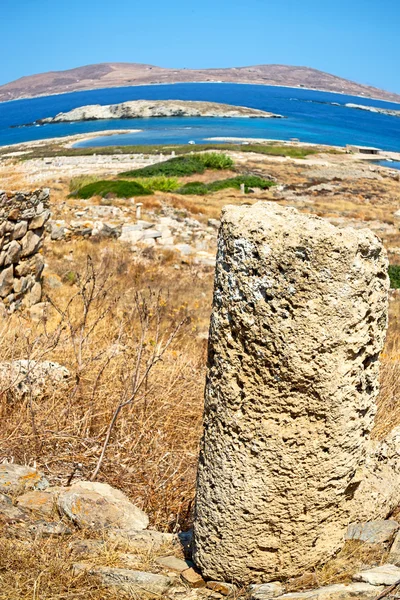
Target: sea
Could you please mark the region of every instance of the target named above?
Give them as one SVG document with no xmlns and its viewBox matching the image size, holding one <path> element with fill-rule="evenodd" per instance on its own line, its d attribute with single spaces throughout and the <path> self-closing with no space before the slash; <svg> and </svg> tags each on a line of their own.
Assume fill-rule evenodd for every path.
<svg viewBox="0 0 400 600">
<path fill-rule="evenodd" d="M 400 110 L 400 105 L 377 100 L 298 88 L 222 83 L 185 83 L 178 84 L 120 87 L 62 94 L 0 103 L 0 146 L 35 140 L 116 129 L 140 129 L 140 132 L 100 137 L 79 143 L 78 146 L 106 146 L 119 145 L 208 143 L 208 139 L 217 137 L 254 138 L 285 140 L 296 138 L 300 141 L 343 146 L 350 144 L 373 146 L 385 150 L 400 152 L 400 118 L 345 107 L 345 103 L 351 103 Z M 23 126 L 34 121 L 89 104 L 112 104 L 135 99 L 158 100 L 176 99 L 210 101 L 265 110 L 283 115 L 285 119 L 231 118 L 155 118 L 128 120 L 114 120 Z M 386 165 L 400 168 L 400 163 L 390 163 Z"/>
</svg>

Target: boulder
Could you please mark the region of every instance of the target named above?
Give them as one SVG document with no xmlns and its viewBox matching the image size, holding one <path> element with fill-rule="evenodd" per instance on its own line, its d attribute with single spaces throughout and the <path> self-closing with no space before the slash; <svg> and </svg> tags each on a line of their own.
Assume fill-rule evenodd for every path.
<svg viewBox="0 0 400 600">
<path fill-rule="evenodd" d="M 2 464 L 0 467 L 0 492 L 7 494 L 15 494 L 22 493 L 26 490 L 31 489 L 46 489 L 49 485 L 46 479 L 36 469 L 26 466 L 15 464 Z"/>
<path fill-rule="evenodd" d="M 50 487 L 44 490 L 35 490 L 29 491 L 17 498 L 17 502 L 18 506 L 48 518 L 57 514 L 57 507 L 56 503 L 58 494 L 62 488 L 50 488 Z"/>
<path fill-rule="evenodd" d="M 144 529 L 148 526 L 149 521 L 147 515 L 140 509 L 131 503 L 129 499 L 120 491 L 107 484 L 84 481 L 80 481 L 59 494 L 58 505 L 60 512 L 64 514 L 80 527 L 100 531 L 108 530 L 124 532 L 128 535 Z"/>
</svg>

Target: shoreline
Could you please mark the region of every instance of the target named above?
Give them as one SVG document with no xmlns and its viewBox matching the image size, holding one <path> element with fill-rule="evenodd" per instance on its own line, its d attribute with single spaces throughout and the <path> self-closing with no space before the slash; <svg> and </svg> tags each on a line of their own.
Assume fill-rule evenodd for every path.
<svg viewBox="0 0 400 600">
<path fill-rule="evenodd" d="M 281 88 L 288 89 L 313 91 L 334 94 L 356 98 L 374 100 L 390 104 L 395 104 L 400 106 L 400 101 L 387 100 L 371 96 L 361 96 L 338 91 L 334 91 L 321 88 L 314 88 L 299 86 L 295 87 L 282 85 L 245 82 L 213 81 L 189 81 L 185 82 L 154 83 L 142 84 L 135 84 L 127 86 L 116 86 L 100 88 L 101 87 L 90 88 L 70 91 L 56 92 L 52 94 L 41 94 L 33 96 L 28 96 L 16 98 L 9 100 L 4 100 L 0 101 L 0 105 L 23 100 L 33 100 L 38 98 L 42 98 L 95 91 L 127 88 L 146 87 L 164 86 L 186 84 L 206 84 L 255 85 L 265 87 Z"/>
<path fill-rule="evenodd" d="M 222 137 L 217 137 L 213 138 L 204 138 L 204 144 L 199 144 L 208 146 L 207 142 L 219 141 L 234 145 L 236 144 L 239 151 L 244 142 L 250 144 L 258 144 L 261 146 L 273 143 L 291 147 L 308 147 L 312 146 L 321 148 L 322 153 L 326 149 L 332 149 L 343 151 L 343 155 L 347 156 L 349 160 L 361 161 L 367 163 L 377 162 L 387 160 L 389 161 L 400 162 L 400 152 L 382 150 L 380 155 L 372 156 L 346 153 L 346 147 L 329 144 L 276 139 L 272 138 Z M 18 154 L 28 152 L 31 148 L 44 147 L 49 144 L 59 143 L 61 148 L 79 150 L 80 148 L 74 146 L 78 143 L 101 137 L 111 137 L 115 135 L 122 135 L 138 133 L 144 130 L 136 129 L 127 129 L 121 130 L 118 129 L 114 130 L 106 130 L 90 133 L 85 133 L 69 135 L 62 137 L 33 140 L 10 145 L 0 146 L 0 151 L 4 149 L 9 150 L 9 154 L 0 153 L 0 158 L 10 158 Z M 173 149 L 182 146 L 186 146 L 186 144 L 165 144 L 166 147 Z M 100 150 L 109 146 L 89 146 L 94 150 Z M 129 145 L 120 147 L 116 146 L 119 150 L 124 147 L 128 148 L 125 154 L 129 155 Z M 377 165 L 379 168 L 390 169 L 390 166 Z M 152 145 L 142 144 L 137 145 L 145 147 Z M 215 144 L 215 150 L 218 151 L 218 144 Z M 118 152 L 118 156 L 125 153 Z M 397 171 L 396 167 L 391 168 Z"/>
</svg>

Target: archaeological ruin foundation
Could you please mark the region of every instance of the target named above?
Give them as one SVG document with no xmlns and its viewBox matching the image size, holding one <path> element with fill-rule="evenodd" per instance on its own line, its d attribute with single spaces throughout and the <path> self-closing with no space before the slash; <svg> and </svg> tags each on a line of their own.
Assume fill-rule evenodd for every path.
<svg viewBox="0 0 400 600">
<path fill-rule="evenodd" d="M 44 189 L 31 192 L 0 192 L 0 309 L 11 312 L 22 305 L 29 307 L 40 302 L 42 293 L 42 273 L 44 265 L 43 257 L 40 253 L 46 224 L 50 216 L 49 203 L 49 189 Z"/>
<path fill-rule="evenodd" d="M 400 492 L 399 433 L 396 429 L 386 441 L 378 443 L 371 437 L 376 409 L 380 355 L 386 333 L 388 288 L 387 257 L 380 240 L 368 230 L 340 229 L 319 218 L 300 214 L 294 209 L 262 201 L 252 206 L 228 206 L 223 213 L 218 249 L 205 398 L 204 429 L 199 463 L 194 532 L 194 560 L 206 578 L 244 583 L 271 580 L 299 575 L 333 555 L 341 547 L 350 522 L 386 517 L 398 502 Z"/>
</svg>

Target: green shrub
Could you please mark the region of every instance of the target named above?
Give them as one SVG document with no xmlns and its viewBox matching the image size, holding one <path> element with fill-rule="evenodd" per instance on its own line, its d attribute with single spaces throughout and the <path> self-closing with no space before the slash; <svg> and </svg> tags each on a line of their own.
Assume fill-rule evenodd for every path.
<svg viewBox="0 0 400 600">
<path fill-rule="evenodd" d="M 180 187 L 180 181 L 175 177 L 167 177 L 164 175 L 148 178 L 135 178 L 134 181 L 141 185 L 145 188 L 153 192 L 153 191 L 172 192 L 176 190 Z"/>
<path fill-rule="evenodd" d="M 190 182 L 181 187 L 177 191 L 177 193 L 181 194 L 204 195 L 225 189 L 240 189 L 241 185 L 245 184 L 245 191 L 248 192 L 250 188 L 254 188 L 267 189 L 275 184 L 272 181 L 263 179 L 257 176 L 250 176 L 244 175 L 213 182 L 206 184 L 199 182 Z"/>
<path fill-rule="evenodd" d="M 399 289 L 400 287 L 400 265 L 390 265 L 388 270 L 390 281 L 390 287 L 393 289 Z"/>
<path fill-rule="evenodd" d="M 202 162 L 206 169 L 223 170 L 231 169 L 234 167 L 234 163 L 231 158 L 224 154 L 220 154 L 215 152 L 207 153 L 198 154 L 196 157 Z"/>
<path fill-rule="evenodd" d="M 163 162 L 148 166 L 143 168 L 121 173 L 121 176 L 128 177 L 153 177 L 158 176 L 175 177 L 186 176 L 199 173 L 203 173 L 207 168 L 214 169 L 228 169 L 233 167 L 234 163 L 229 157 L 223 154 L 211 153 L 205 153 L 203 154 L 194 154 L 175 157 Z"/>
<path fill-rule="evenodd" d="M 209 193 L 209 189 L 208 185 L 197 181 L 187 183 L 178 189 L 177 193 L 181 194 L 200 195 L 205 195 Z"/>
<path fill-rule="evenodd" d="M 113 180 L 101 180 L 87 185 L 79 189 L 75 194 L 76 197 L 86 199 L 95 196 L 100 196 L 104 197 L 110 194 L 112 194 L 120 198 L 128 198 L 136 196 L 152 195 L 151 191 L 135 181 Z"/>
</svg>

